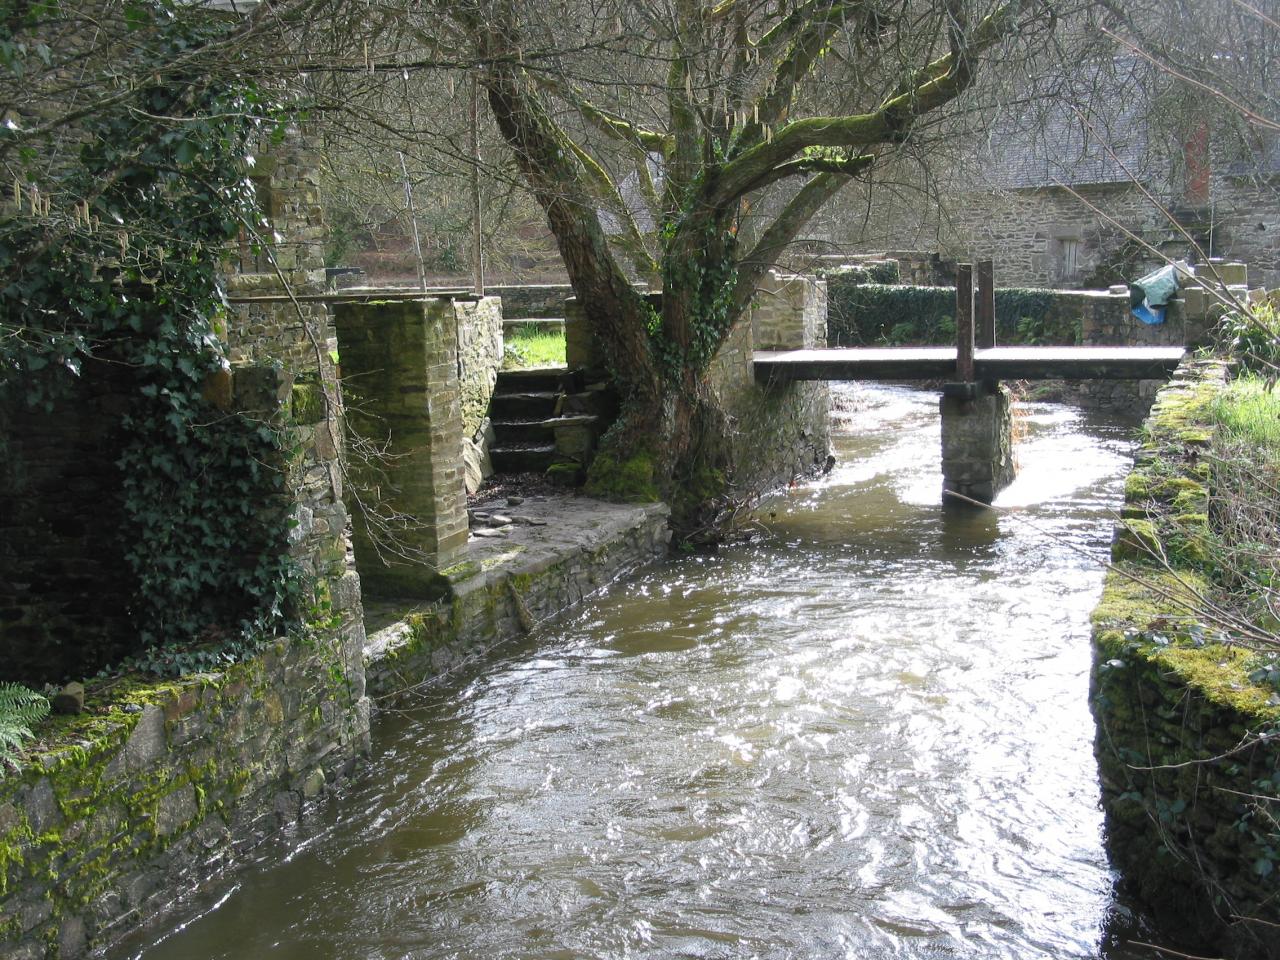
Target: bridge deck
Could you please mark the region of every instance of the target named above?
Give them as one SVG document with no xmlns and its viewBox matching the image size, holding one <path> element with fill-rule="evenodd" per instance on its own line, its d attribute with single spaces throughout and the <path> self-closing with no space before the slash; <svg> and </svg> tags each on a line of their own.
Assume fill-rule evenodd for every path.
<svg viewBox="0 0 1280 960">
<path fill-rule="evenodd" d="M 1169 377 L 1186 352 L 1180 347 L 1148 348 L 1115 347 L 999 347 L 975 350 L 975 373 L 978 380 L 1092 379 L 1161 379 Z M 756 351 L 753 356 L 756 380 L 763 382 L 788 382 L 806 380 L 956 380 L 956 349 L 952 347 L 924 348 L 834 348 L 782 351 Z"/>
</svg>

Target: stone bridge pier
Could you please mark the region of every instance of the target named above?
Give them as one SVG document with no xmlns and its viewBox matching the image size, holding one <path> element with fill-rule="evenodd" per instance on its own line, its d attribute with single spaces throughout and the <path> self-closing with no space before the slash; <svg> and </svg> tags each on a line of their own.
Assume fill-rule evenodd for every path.
<svg viewBox="0 0 1280 960">
<path fill-rule="evenodd" d="M 994 270 L 992 260 L 977 263 L 977 287 L 975 299 L 973 265 L 962 264 L 957 267 L 957 381 L 945 384 L 940 404 L 943 487 L 943 503 L 965 504 L 953 494 L 988 505 L 1015 478 L 1016 469 L 1013 454 L 1011 399 L 1006 388 L 995 380 L 977 380 L 974 361 L 975 347 L 987 349 L 995 346 Z"/>
<path fill-rule="evenodd" d="M 1007 390 L 1001 384 L 978 381 L 946 384 L 941 401 L 941 436 L 944 503 L 963 503 L 951 493 L 989 505 L 998 493 L 1014 479 L 1016 471 L 1013 457 L 1011 400 Z"/>
</svg>

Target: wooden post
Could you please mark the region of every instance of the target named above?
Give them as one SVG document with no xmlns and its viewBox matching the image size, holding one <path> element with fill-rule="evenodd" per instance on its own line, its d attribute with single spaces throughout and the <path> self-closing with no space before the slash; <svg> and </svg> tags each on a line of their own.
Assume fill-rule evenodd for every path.
<svg viewBox="0 0 1280 960">
<path fill-rule="evenodd" d="M 974 353 L 975 339 L 973 305 L 973 267 L 969 264 L 959 264 L 957 268 L 956 314 L 955 319 L 957 335 L 957 353 L 956 370 L 957 380 L 963 383 L 972 383 L 975 379 Z"/>
<path fill-rule="evenodd" d="M 996 341 L 995 307 L 994 266 L 992 259 L 977 262 L 976 328 L 975 332 L 976 348 L 981 349 L 994 348 Z"/>
<path fill-rule="evenodd" d="M 474 294 L 478 297 L 484 296 L 485 287 L 483 257 L 482 202 L 481 193 L 480 170 L 481 157 L 480 153 L 478 124 L 479 120 L 479 88 L 478 79 L 473 73 L 471 80 L 469 115 L 470 124 L 469 139 L 471 162 L 470 192 L 471 196 L 473 234 L 472 239 L 472 273 Z"/>
</svg>

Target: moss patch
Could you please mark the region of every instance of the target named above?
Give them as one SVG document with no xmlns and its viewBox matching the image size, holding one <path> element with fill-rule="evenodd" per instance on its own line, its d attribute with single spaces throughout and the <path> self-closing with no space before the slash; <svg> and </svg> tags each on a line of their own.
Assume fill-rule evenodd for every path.
<svg viewBox="0 0 1280 960">
<path fill-rule="evenodd" d="M 638 503 L 658 502 L 662 498 L 655 481 L 655 467 L 653 455 L 648 451 L 640 451 L 623 460 L 619 460 L 612 453 L 602 452 L 593 461 L 589 470 L 585 487 L 587 493 L 598 498 L 619 502 Z"/>
</svg>

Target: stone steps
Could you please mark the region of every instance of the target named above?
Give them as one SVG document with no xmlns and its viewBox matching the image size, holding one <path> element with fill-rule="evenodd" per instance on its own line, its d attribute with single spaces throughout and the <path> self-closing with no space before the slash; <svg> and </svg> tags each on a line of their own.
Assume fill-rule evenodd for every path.
<svg viewBox="0 0 1280 960">
<path fill-rule="evenodd" d="M 542 444 L 537 443 L 501 445 L 493 447 L 489 452 L 495 471 L 499 473 L 544 473 L 554 461 L 556 450 L 554 442 Z M 501 434 L 498 442 L 502 443 Z"/>
<path fill-rule="evenodd" d="M 498 423 L 536 422 L 550 418 L 557 414 L 562 394 L 557 391 L 525 391 L 527 392 L 504 393 L 495 392 L 490 402 L 489 414 L 496 428 Z"/>
<path fill-rule="evenodd" d="M 499 374 L 489 410 L 494 439 L 488 451 L 495 471 L 501 473 L 545 473 L 555 464 L 559 478 L 581 478 L 601 428 L 601 412 L 611 414 L 610 404 L 601 404 L 599 387 L 585 390 L 580 374 L 571 374 L 562 368 L 538 370 L 504 371 Z M 565 471 L 566 464 L 579 469 Z"/>
</svg>

